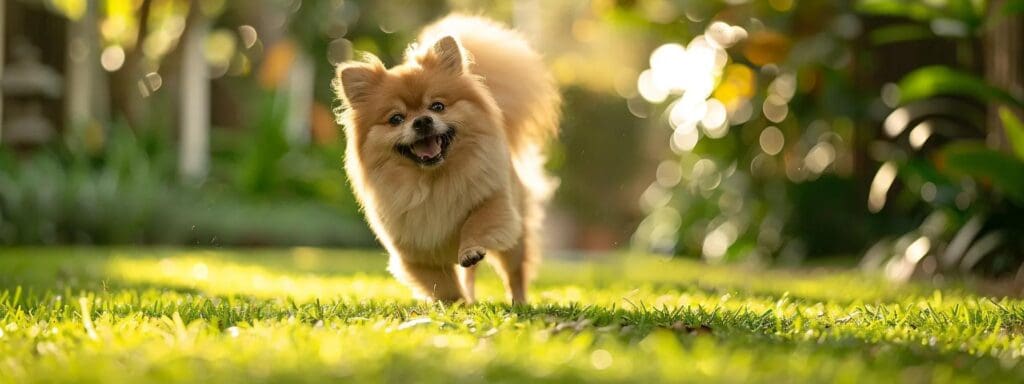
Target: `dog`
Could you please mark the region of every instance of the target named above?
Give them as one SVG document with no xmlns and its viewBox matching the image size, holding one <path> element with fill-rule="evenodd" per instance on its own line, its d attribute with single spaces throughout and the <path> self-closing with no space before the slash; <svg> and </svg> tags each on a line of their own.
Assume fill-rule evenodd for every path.
<svg viewBox="0 0 1024 384">
<path fill-rule="evenodd" d="M 509 299 L 513 304 L 526 304 L 527 286 L 540 261 L 540 229 L 545 204 L 558 183 L 544 172 L 544 147 L 557 136 L 561 98 L 556 84 L 540 56 L 520 34 L 496 22 L 481 17 L 450 15 L 424 29 L 417 42 L 407 49 L 404 62 L 389 69 L 373 55 L 337 66 L 335 86 L 342 105 L 338 117 L 346 132 L 345 170 L 368 222 L 389 255 L 388 270 L 422 299 L 446 302 L 474 302 L 475 267 L 481 260 L 487 259 L 502 279 Z"/>
</svg>

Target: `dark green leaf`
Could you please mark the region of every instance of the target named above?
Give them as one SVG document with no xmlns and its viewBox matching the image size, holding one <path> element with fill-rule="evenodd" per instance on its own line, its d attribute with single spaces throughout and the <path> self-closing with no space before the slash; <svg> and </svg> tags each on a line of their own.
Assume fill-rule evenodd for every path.
<svg viewBox="0 0 1024 384">
<path fill-rule="evenodd" d="M 1004 103 L 1019 107 L 1024 107 L 1024 103 L 1003 90 L 987 83 L 982 79 L 972 74 L 956 70 L 943 66 L 930 66 L 913 71 L 900 80 L 901 100 L 903 104 L 942 95 L 958 95 L 972 97 L 986 103 Z"/>
<path fill-rule="evenodd" d="M 895 0 L 859 0 L 856 5 L 856 10 L 862 13 L 904 17 L 919 21 L 928 21 L 940 18 L 949 18 L 957 20 L 967 25 L 971 31 L 975 31 L 982 25 L 984 10 L 978 7 L 971 0 L 949 0 L 945 2 L 931 5 L 927 2 L 919 1 Z"/>
<path fill-rule="evenodd" d="M 974 1 L 968 0 L 951 0 L 948 5 L 951 16 L 965 23 L 973 30 L 981 26 L 983 21 L 984 11 L 983 5 L 978 8 L 975 7 Z"/>
<path fill-rule="evenodd" d="M 946 170 L 953 176 L 966 176 L 978 180 L 991 183 L 993 187 L 998 189 L 1017 202 L 1024 202 L 1024 162 L 1006 153 L 988 148 L 982 144 L 968 142 L 952 144 L 943 149 L 941 154 Z"/>
<path fill-rule="evenodd" d="M 928 20 L 938 16 L 937 10 L 928 6 L 921 2 L 913 1 L 889 0 L 859 0 L 856 5 L 857 11 L 864 13 L 893 16 L 902 16 L 911 18 L 917 20 Z"/>
<path fill-rule="evenodd" d="M 886 26 L 878 28 L 870 32 L 869 37 L 870 41 L 876 45 L 880 45 L 920 40 L 935 38 L 935 34 L 927 27 L 916 23 L 905 23 Z"/>
<path fill-rule="evenodd" d="M 1024 160 L 1024 122 L 1021 122 L 1013 112 L 1009 108 L 1003 107 L 998 111 L 1009 143 L 1013 151 L 1020 159 Z"/>
<path fill-rule="evenodd" d="M 1024 13 L 1024 0 L 1008 0 L 1005 5 L 1003 9 L 1004 13 L 1010 14 L 1017 13 Z"/>
</svg>

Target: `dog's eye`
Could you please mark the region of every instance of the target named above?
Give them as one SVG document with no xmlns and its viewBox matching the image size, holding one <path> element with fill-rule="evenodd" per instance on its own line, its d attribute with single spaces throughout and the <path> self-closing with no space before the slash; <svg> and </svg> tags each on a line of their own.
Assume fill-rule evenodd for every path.
<svg viewBox="0 0 1024 384">
<path fill-rule="evenodd" d="M 392 126 L 396 126 L 403 123 L 405 120 L 404 116 L 402 114 L 398 114 L 396 113 L 389 118 L 388 123 L 392 125 Z"/>
<path fill-rule="evenodd" d="M 439 102 L 433 102 L 429 107 L 430 110 L 436 112 L 440 112 L 444 110 L 445 109 L 445 105 L 443 103 Z"/>
</svg>

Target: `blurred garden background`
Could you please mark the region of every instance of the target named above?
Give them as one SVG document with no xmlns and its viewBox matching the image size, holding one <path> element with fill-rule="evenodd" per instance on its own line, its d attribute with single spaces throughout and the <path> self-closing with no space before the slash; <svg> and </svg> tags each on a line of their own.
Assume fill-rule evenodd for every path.
<svg viewBox="0 0 1024 384">
<path fill-rule="evenodd" d="M 0 245 L 163 245 L 204 247 L 307 246 L 370 248 L 376 245 L 357 208 L 342 171 L 343 131 L 334 119 L 337 101 L 331 87 L 335 65 L 370 51 L 392 66 L 423 25 L 452 11 L 487 15 L 516 27 L 543 53 L 559 83 L 565 99 L 561 138 L 552 151 L 548 168 L 562 180 L 548 216 L 549 249 L 564 251 L 638 250 L 682 258 L 760 266 L 833 263 L 864 268 L 900 281 L 918 277 L 940 283 L 949 276 L 978 275 L 1006 281 L 1018 292 L 1024 281 L 1024 0 L 819 0 L 529 0 L 367 1 L 345 0 L 4 0 L 0 5 L 0 90 Z"/>
</svg>

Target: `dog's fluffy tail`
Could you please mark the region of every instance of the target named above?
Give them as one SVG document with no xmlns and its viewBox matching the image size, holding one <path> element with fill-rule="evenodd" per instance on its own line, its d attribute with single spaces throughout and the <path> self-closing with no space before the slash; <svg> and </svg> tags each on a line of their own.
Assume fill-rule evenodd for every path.
<svg viewBox="0 0 1024 384">
<path fill-rule="evenodd" d="M 445 36 L 453 36 L 459 41 L 471 61 L 469 71 L 482 77 L 502 112 L 508 141 L 514 157 L 520 159 L 542 153 L 547 143 L 557 135 L 561 99 L 555 82 L 538 53 L 531 48 L 525 38 L 518 33 L 488 19 L 455 14 L 446 17 L 426 28 L 420 37 L 419 42 L 428 45 Z"/>
<path fill-rule="evenodd" d="M 531 276 L 540 260 L 540 227 L 543 220 L 543 207 L 558 186 L 558 180 L 546 175 L 544 170 L 546 145 L 558 135 L 561 99 L 556 83 L 546 67 L 540 54 L 533 50 L 525 38 L 516 32 L 488 19 L 455 14 L 450 15 L 426 28 L 420 36 L 419 43 L 429 46 L 444 36 L 453 36 L 458 40 L 470 61 L 469 72 L 482 77 L 484 85 L 489 89 L 503 115 L 504 126 L 518 180 L 525 190 L 523 216 L 525 230 L 523 246 L 524 258 L 523 269 L 527 278 Z"/>
</svg>

